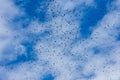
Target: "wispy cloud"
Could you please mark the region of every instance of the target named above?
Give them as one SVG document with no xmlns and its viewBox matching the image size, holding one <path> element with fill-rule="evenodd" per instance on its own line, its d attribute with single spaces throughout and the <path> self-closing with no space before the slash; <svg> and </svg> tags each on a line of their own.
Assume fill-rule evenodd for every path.
<svg viewBox="0 0 120 80">
<path fill-rule="evenodd" d="M 120 5 L 120 0 L 73 0 L 25 0 L 27 1 L 21 0 L 0 0 L 0 80 L 119 80 L 120 78 L 120 47 L 119 49 L 120 41 L 120 21 L 119 23 L 120 15 L 120 10 L 119 3 Z"/>
</svg>

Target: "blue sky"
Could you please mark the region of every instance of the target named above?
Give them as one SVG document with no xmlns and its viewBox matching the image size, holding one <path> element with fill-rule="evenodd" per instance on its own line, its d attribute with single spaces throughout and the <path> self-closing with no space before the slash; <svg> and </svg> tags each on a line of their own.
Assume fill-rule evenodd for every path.
<svg viewBox="0 0 120 80">
<path fill-rule="evenodd" d="M 0 80 L 120 80 L 120 22 L 120 0 L 0 0 Z"/>
</svg>

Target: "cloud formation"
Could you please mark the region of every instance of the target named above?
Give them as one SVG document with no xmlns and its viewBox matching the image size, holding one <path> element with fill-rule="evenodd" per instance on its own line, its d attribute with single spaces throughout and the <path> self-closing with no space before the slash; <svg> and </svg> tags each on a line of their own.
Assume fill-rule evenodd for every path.
<svg viewBox="0 0 120 80">
<path fill-rule="evenodd" d="M 120 10 L 119 3 L 120 5 L 120 0 L 0 0 L 0 80 L 120 80 L 120 40 L 120 21 L 119 23 L 120 15 Z"/>
</svg>

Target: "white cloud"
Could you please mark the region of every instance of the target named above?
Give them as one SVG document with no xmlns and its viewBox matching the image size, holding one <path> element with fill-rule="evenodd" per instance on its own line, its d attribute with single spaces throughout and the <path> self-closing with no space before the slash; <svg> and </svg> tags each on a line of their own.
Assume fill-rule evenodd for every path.
<svg viewBox="0 0 120 80">
<path fill-rule="evenodd" d="M 117 9 L 113 9 L 109 6 L 108 8 L 110 9 L 106 15 L 104 16 L 102 20 L 100 20 L 93 31 L 91 36 L 87 39 L 83 40 L 81 39 L 76 42 L 72 43 L 74 40 L 79 34 L 78 29 L 80 25 L 78 25 L 82 22 L 80 20 L 78 24 L 78 21 L 74 19 L 74 15 L 72 18 L 71 15 L 73 14 L 70 14 L 66 13 L 66 10 L 73 10 L 75 7 L 80 5 L 91 6 L 95 5 L 94 1 L 92 0 L 74 0 L 76 1 L 68 0 L 56 0 L 50 4 L 48 12 L 48 13 L 52 14 L 50 10 L 52 10 L 57 13 L 56 11 L 61 12 L 60 13 L 65 13 L 65 16 L 61 15 L 60 15 L 45 23 L 40 23 L 36 20 L 31 22 L 29 25 L 29 27 L 24 30 L 20 30 L 20 32 L 19 33 L 14 30 L 13 30 L 9 27 L 11 27 L 10 22 L 6 22 L 6 15 L 8 19 L 14 18 L 13 17 L 19 14 L 19 9 L 14 5 L 13 5 L 12 1 L 4 0 L 0 0 L 0 16 L 2 16 L 0 19 L 0 61 L 3 59 L 5 55 L 1 52 L 7 45 L 12 44 L 15 46 L 15 49 L 19 49 L 20 47 L 21 51 L 19 51 L 24 53 L 25 49 L 25 47 L 20 44 L 21 40 L 25 40 L 23 39 L 26 38 L 25 33 L 29 32 L 33 34 L 38 34 L 43 33 L 47 30 L 51 31 L 51 33 L 46 37 L 42 36 L 42 39 L 37 41 L 36 45 L 32 47 L 36 52 L 38 59 L 38 61 L 34 62 L 27 62 L 21 63 L 15 66 L 13 66 L 13 69 L 4 66 L 0 66 L 0 79 L 5 80 L 38 80 L 43 78 L 45 74 L 50 73 L 55 76 L 55 80 L 119 80 L 120 78 L 119 73 L 120 75 L 120 50 L 119 46 L 120 42 L 115 40 L 117 35 L 118 37 L 120 22 L 119 23 L 120 16 L 119 5 L 120 1 L 118 0 L 117 1 L 113 3 L 112 7 L 117 7 Z M 16 53 L 18 54 L 13 54 L 9 55 L 12 57 L 7 57 L 5 58 L 10 58 L 10 60 L 15 60 L 12 58 L 16 58 L 17 55 L 20 55 L 20 53 Z M 100 53 L 96 54 L 94 54 L 93 47 L 97 47 L 100 49 Z M 18 35 L 20 36 L 16 39 L 13 37 Z M 93 73 L 95 74 L 91 77 L 88 76 Z M 81 9 L 82 11 L 82 6 Z"/>
</svg>

